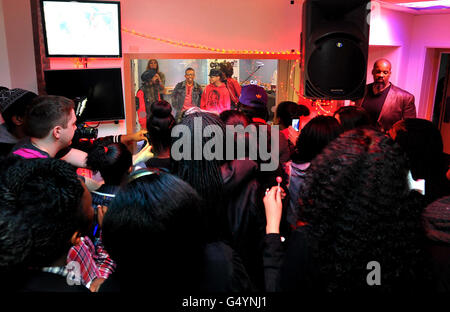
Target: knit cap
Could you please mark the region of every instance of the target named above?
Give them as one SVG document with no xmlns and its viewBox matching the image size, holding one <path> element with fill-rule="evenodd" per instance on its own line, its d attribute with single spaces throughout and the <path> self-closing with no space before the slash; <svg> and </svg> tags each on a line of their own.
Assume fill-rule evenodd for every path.
<svg viewBox="0 0 450 312">
<path fill-rule="evenodd" d="M 0 91 L 0 113 L 2 114 L 13 104 L 24 98 L 24 96 L 29 95 L 32 97 L 38 96 L 34 93 L 23 89 L 17 88 L 13 88 L 15 89 L 9 89 L 11 90 L 5 89 Z"/>
</svg>

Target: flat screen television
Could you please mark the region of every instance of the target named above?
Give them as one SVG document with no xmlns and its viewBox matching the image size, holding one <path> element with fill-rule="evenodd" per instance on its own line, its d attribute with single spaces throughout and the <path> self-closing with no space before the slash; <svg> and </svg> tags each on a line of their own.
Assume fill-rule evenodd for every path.
<svg viewBox="0 0 450 312">
<path fill-rule="evenodd" d="M 44 71 L 44 75 L 46 87 L 46 91 L 48 95 L 60 95 L 74 100 L 76 105 L 77 119 L 79 122 L 92 121 L 113 121 L 125 119 L 121 72 L 121 68 L 103 68 L 101 69 L 84 69 L 62 70 L 50 70 Z"/>
<path fill-rule="evenodd" d="M 102 57 L 119 58 L 122 56 L 121 45 L 121 25 L 120 2 L 75 1 L 67 1 L 41 0 L 41 12 L 43 27 L 45 47 L 47 57 Z"/>
</svg>

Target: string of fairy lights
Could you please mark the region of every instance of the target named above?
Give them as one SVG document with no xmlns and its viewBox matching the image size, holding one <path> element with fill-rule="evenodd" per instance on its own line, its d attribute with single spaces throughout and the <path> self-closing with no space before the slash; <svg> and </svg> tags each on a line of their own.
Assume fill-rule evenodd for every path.
<svg viewBox="0 0 450 312">
<path fill-rule="evenodd" d="M 230 49 L 218 48 L 210 47 L 205 45 L 174 40 L 161 38 L 122 27 L 121 30 L 124 32 L 132 34 L 132 35 L 165 43 L 176 46 L 193 48 L 212 52 L 226 54 L 250 54 L 273 55 L 289 55 L 287 54 L 296 55 L 300 55 L 300 51 L 295 49 L 291 50 L 279 51 L 273 51 L 251 50 L 242 50 Z"/>
<path fill-rule="evenodd" d="M 122 27 L 121 30 L 132 35 L 143 38 L 157 41 L 175 46 L 182 47 L 193 48 L 216 53 L 227 54 L 233 54 L 272 55 L 274 56 L 279 55 L 301 55 L 300 51 L 295 49 L 282 51 L 273 51 L 251 50 L 246 50 L 230 49 L 210 47 L 205 45 L 180 41 L 162 38 L 139 32 L 135 30 Z M 312 109 L 314 107 L 318 115 L 328 115 L 333 112 L 336 105 L 336 101 L 322 100 L 314 100 L 308 99 L 302 96 L 300 91 L 295 87 L 293 78 L 295 67 L 300 65 L 300 59 L 297 58 L 291 68 L 289 78 L 291 88 L 298 97 L 300 103 L 300 98 L 305 103 L 307 103 Z M 331 108 L 328 110 L 325 108 L 327 107 Z M 77 62 L 81 62 L 78 59 Z"/>
</svg>

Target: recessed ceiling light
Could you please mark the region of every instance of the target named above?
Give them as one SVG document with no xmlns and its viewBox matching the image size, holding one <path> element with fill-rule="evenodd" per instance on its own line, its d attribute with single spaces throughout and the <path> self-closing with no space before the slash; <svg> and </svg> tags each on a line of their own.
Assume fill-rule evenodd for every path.
<svg viewBox="0 0 450 312">
<path fill-rule="evenodd" d="M 437 0 L 433 1 L 427 1 L 415 2 L 401 3 L 397 3 L 397 6 L 398 5 L 418 10 L 427 9 L 446 9 L 450 8 L 450 0 Z"/>
</svg>

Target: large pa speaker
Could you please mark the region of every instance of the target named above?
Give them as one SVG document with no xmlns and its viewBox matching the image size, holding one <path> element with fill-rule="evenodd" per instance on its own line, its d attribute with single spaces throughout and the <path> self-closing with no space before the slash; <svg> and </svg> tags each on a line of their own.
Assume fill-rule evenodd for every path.
<svg viewBox="0 0 450 312">
<path fill-rule="evenodd" d="M 352 100 L 363 97 L 366 79 L 368 51 L 370 2 L 366 0 L 348 0 L 344 1 L 328 0 L 305 0 L 303 7 L 303 20 L 301 46 L 303 60 L 302 65 L 303 93 L 305 97 L 313 99 Z"/>
</svg>

